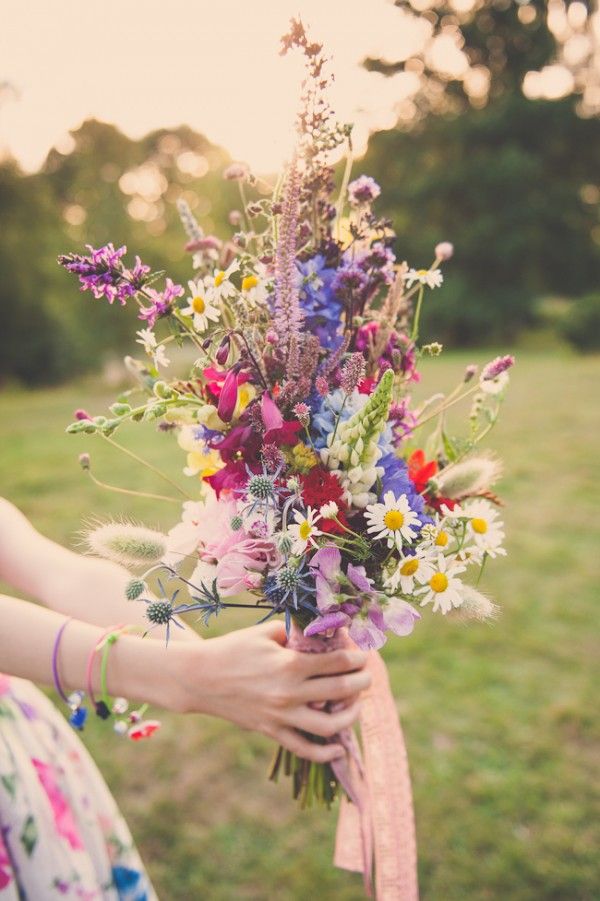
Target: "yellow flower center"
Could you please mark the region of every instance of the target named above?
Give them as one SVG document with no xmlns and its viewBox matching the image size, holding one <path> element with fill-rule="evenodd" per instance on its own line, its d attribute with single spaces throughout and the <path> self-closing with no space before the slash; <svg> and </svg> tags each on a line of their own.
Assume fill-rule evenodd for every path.
<svg viewBox="0 0 600 901">
<path fill-rule="evenodd" d="M 220 287 L 225 277 L 225 272 L 221 270 L 220 270 L 215 273 L 214 279 L 214 283 L 215 287 Z"/>
<path fill-rule="evenodd" d="M 204 298 L 198 295 L 194 297 L 192 301 L 192 305 L 194 312 L 200 314 L 204 313 L 206 306 Z"/>
<path fill-rule="evenodd" d="M 417 571 L 419 566 L 419 562 L 417 558 L 413 558 L 406 561 L 402 566 L 400 571 L 401 575 L 406 576 L 412 576 Z"/>
<path fill-rule="evenodd" d="M 449 537 L 447 532 L 441 530 L 438 534 L 435 541 L 435 545 L 441 547 L 445 547 L 448 543 Z"/>
<path fill-rule="evenodd" d="M 384 523 L 387 528 L 392 531 L 395 531 L 401 528 L 404 522 L 404 514 L 397 510 L 389 510 L 384 516 Z"/>
<path fill-rule="evenodd" d="M 242 283 L 242 291 L 248 291 L 258 285 L 258 278 L 254 275 L 250 275 L 243 278 Z"/>
<path fill-rule="evenodd" d="M 437 593 L 442 593 L 447 589 L 448 585 L 448 578 L 444 573 L 438 572 L 433 575 L 430 580 L 429 583 L 432 590 Z"/>
<path fill-rule="evenodd" d="M 311 534 L 312 528 L 309 522 L 305 519 L 300 526 L 299 533 L 301 540 L 307 540 Z"/>
<path fill-rule="evenodd" d="M 429 270 L 421 269 L 417 271 L 417 273 L 419 277 L 423 277 L 427 275 L 428 271 Z"/>
<path fill-rule="evenodd" d="M 485 534 L 488 529 L 488 525 L 485 519 L 481 518 L 473 518 L 471 521 L 471 525 L 474 531 L 479 534 Z"/>
</svg>

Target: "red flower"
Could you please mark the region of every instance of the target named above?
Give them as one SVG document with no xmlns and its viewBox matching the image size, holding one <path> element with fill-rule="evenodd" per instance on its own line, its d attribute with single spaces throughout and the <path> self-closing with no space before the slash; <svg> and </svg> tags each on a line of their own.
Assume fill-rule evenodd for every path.
<svg viewBox="0 0 600 901">
<path fill-rule="evenodd" d="M 285 421 L 279 409 L 272 399 L 266 393 L 262 395 L 261 406 L 261 414 L 265 430 L 264 435 L 264 444 L 274 444 L 278 447 L 282 445 L 294 445 L 297 441 L 297 435 L 302 427 L 300 422 L 296 420 Z"/>
<path fill-rule="evenodd" d="M 418 449 L 412 453 L 408 460 L 408 474 L 418 493 L 424 492 L 428 482 L 438 471 L 438 464 L 434 461 L 425 462 L 424 450 Z"/>
<path fill-rule="evenodd" d="M 128 735 L 131 740 L 136 741 L 151 737 L 160 727 L 161 723 L 157 720 L 147 720 L 133 726 L 129 730 Z"/>
<path fill-rule="evenodd" d="M 347 525 L 345 513 L 347 506 L 343 499 L 343 489 L 337 476 L 324 468 L 317 466 L 310 470 L 307 474 L 300 476 L 304 502 L 318 511 L 323 504 L 333 501 L 337 504 L 339 509 L 338 518 L 343 525 Z M 326 533 L 342 534 L 343 530 L 338 523 L 333 520 L 320 519 L 319 528 Z"/>
<path fill-rule="evenodd" d="M 456 505 L 456 501 L 440 495 L 435 496 L 425 491 L 427 485 L 429 481 L 438 471 L 438 464 L 434 461 L 425 462 L 424 450 L 418 449 L 408 458 L 408 473 L 409 477 L 413 483 L 417 492 L 424 495 L 424 499 L 429 506 L 439 512 L 441 512 L 441 507 L 445 504 L 451 511 Z"/>
</svg>

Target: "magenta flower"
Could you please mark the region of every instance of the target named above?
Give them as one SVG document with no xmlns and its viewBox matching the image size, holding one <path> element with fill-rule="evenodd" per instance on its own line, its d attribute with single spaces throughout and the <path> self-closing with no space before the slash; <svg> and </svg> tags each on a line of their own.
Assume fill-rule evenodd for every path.
<svg viewBox="0 0 600 901">
<path fill-rule="evenodd" d="M 297 421 L 285 421 L 281 412 L 269 395 L 265 393 L 262 397 L 261 404 L 261 412 L 263 423 L 265 428 L 264 441 L 265 444 L 275 444 L 276 446 L 287 445 L 292 445 L 296 443 L 298 433 L 302 427 L 301 423 Z"/>
<path fill-rule="evenodd" d="M 37 759 L 33 758 L 32 763 L 36 770 L 40 782 L 48 798 L 53 814 L 55 827 L 58 834 L 67 840 L 73 850 L 84 850 L 84 845 L 79 833 L 73 814 L 66 797 L 61 791 L 52 766 Z"/>
<path fill-rule="evenodd" d="M 95 249 L 90 245 L 86 245 L 89 255 L 71 254 L 58 256 L 58 262 L 68 271 L 77 275 L 83 291 L 90 290 L 96 299 L 106 298 L 111 305 L 117 299 L 122 305 L 142 287 L 151 268 L 144 265 L 137 256 L 134 270 L 127 270 L 121 260 L 127 250 L 125 245 L 116 250 L 111 242 L 101 248 Z"/>
<path fill-rule="evenodd" d="M 234 370 L 230 370 L 227 374 L 223 383 L 219 397 L 218 406 L 218 415 L 223 422 L 230 422 L 233 417 L 237 403 L 238 391 L 238 373 Z"/>
<path fill-rule="evenodd" d="M 141 309 L 138 315 L 139 319 L 144 320 L 148 323 L 148 327 L 152 328 L 158 319 L 166 315 L 170 312 L 176 298 L 180 296 L 184 293 L 183 287 L 174 283 L 168 277 L 165 281 L 165 287 L 163 291 L 159 292 L 151 288 L 146 289 L 146 293 L 150 302 L 150 306 Z"/>
<path fill-rule="evenodd" d="M 515 361 L 515 357 L 511 355 L 506 355 L 504 356 L 498 356 L 484 367 L 481 374 L 481 380 L 486 381 L 494 379 L 514 365 Z"/>
</svg>

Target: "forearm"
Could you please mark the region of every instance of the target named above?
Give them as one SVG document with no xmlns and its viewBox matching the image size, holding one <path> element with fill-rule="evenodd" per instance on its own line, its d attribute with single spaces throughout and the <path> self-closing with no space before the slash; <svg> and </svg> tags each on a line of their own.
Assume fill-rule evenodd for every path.
<svg viewBox="0 0 600 901">
<path fill-rule="evenodd" d="M 56 611 L 96 625 L 107 626 L 116 622 L 124 622 L 144 626 L 148 625 L 144 615 L 145 609 L 143 602 L 130 602 L 125 599 L 125 588 L 132 575 L 125 569 L 108 561 L 79 555 L 42 536 L 12 504 L 0 498 L 0 575 L 13 586 Z M 200 637 L 191 629 L 173 630 L 173 637 L 177 639 L 194 639 Z"/>
<path fill-rule="evenodd" d="M 177 646 L 166 646 L 163 639 L 123 634 L 111 648 L 107 673 L 107 688 L 110 696 L 122 696 L 135 701 L 144 701 L 178 711 L 182 706 Z M 18 599 L 0 595 L 0 672 L 29 679 L 49 686 L 53 683 L 52 660 L 54 646 L 58 630 L 65 621 L 65 616 Z M 90 653 L 106 630 L 99 626 L 73 619 L 63 633 L 58 661 L 61 683 L 65 691 L 77 689 L 86 690 L 86 671 Z M 92 686 L 97 693 L 100 687 L 100 660 L 97 654 L 92 672 Z"/>
</svg>

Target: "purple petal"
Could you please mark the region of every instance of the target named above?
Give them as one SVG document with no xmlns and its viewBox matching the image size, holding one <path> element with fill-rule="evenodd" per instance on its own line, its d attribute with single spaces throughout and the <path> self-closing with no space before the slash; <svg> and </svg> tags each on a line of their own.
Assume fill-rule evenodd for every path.
<svg viewBox="0 0 600 901">
<path fill-rule="evenodd" d="M 375 603 L 370 605 L 367 611 L 367 616 L 376 628 L 383 632 L 387 629 L 382 608 L 377 604 Z"/>
<path fill-rule="evenodd" d="M 338 548 L 334 546 L 326 546 L 319 549 L 313 556 L 310 562 L 310 566 L 314 568 L 318 568 L 322 576 L 330 582 L 334 583 L 338 581 L 340 572 L 341 560 L 341 554 Z"/>
<path fill-rule="evenodd" d="M 304 635 L 308 637 L 326 632 L 330 630 L 335 630 L 347 625 L 350 620 L 348 616 L 340 611 L 324 614 L 313 621 L 304 629 Z"/>
<path fill-rule="evenodd" d="M 386 641 L 386 635 L 369 619 L 355 618 L 349 628 L 349 635 L 358 647 L 363 650 L 378 649 L 382 647 Z"/>
<path fill-rule="evenodd" d="M 399 636 L 405 636 L 410 634 L 413 630 L 415 621 L 421 618 L 419 613 L 408 603 L 400 599 L 392 599 L 387 607 L 383 610 L 383 618 L 386 629 L 390 630 Z"/>
<path fill-rule="evenodd" d="M 328 581 L 318 572 L 315 579 L 316 587 L 316 593 L 317 605 L 320 613 L 324 613 L 333 606 L 338 607 L 332 587 Z"/>
<path fill-rule="evenodd" d="M 352 584 L 361 591 L 371 593 L 372 591 L 372 581 L 367 577 L 365 568 L 362 566 L 357 567 L 352 564 L 349 564 L 347 570 L 347 575 Z"/>
</svg>

